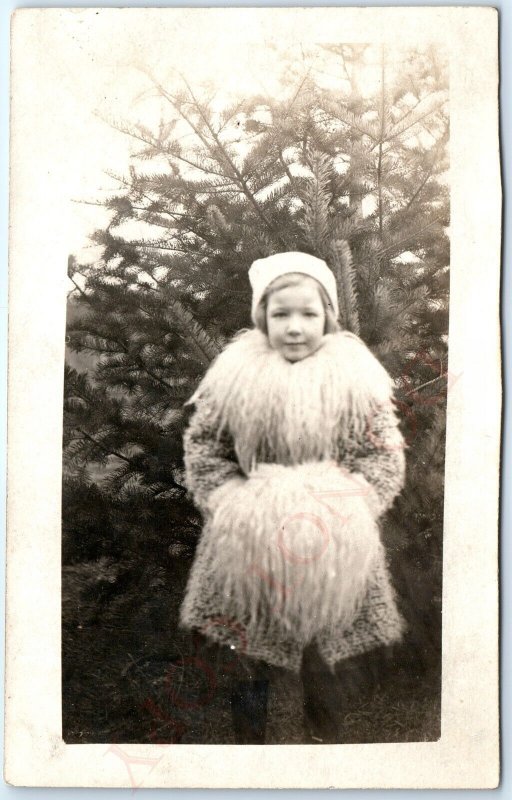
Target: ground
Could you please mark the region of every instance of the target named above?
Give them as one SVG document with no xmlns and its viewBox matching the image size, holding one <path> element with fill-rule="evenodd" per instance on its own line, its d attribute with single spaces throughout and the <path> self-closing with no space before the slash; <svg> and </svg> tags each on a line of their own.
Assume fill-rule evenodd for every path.
<svg viewBox="0 0 512 800">
<path fill-rule="evenodd" d="M 63 579 L 63 738 L 66 743 L 234 744 L 229 705 L 229 690 L 236 665 L 215 678 L 207 659 L 190 634 L 175 627 L 190 565 L 186 559 L 173 559 L 163 568 L 143 568 L 129 564 L 124 566 L 105 559 L 99 562 L 64 567 Z M 371 693 L 355 697 L 348 707 L 339 731 L 339 743 L 388 742 L 411 742 L 435 740 L 440 736 L 440 674 L 436 664 L 415 666 L 414 650 L 403 648 L 385 658 Z M 302 719 L 302 689 L 299 677 L 284 670 L 275 670 L 270 687 L 266 744 L 299 744 L 308 742 Z"/>
</svg>

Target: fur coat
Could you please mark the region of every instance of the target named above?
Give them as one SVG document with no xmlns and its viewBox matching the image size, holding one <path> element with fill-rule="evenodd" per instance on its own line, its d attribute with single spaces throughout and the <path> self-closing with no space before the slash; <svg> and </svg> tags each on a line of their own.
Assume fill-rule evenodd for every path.
<svg viewBox="0 0 512 800">
<path fill-rule="evenodd" d="M 244 654 L 299 672 L 303 647 L 314 639 L 321 655 L 332 671 L 339 660 L 400 639 L 405 624 L 397 609 L 377 520 L 390 506 L 403 485 L 405 468 L 404 445 L 392 403 L 393 383 L 387 372 L 358 337 L 345 331 L 325 335 L 317 352 L 293 364 L 270 346 L 267 337 L 257 329 L 242 332 L 217 357 L 189 402 L 194 409 L 184 439 L 186 484 L 206 523 L 200 538 L 180 614 L 180 626 L 193 629 Z"/>
</svg>

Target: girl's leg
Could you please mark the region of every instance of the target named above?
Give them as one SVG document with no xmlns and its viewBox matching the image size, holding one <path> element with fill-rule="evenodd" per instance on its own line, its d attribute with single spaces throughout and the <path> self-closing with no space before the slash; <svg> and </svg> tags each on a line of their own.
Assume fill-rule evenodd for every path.
<svg viewBox="0 0 512 800">
<path fill-rule="evenodd" d="M 265 743 L 268 697 L 271 672 L 272 668 L 265 662 L 251 658 L 224 645 L 213 643 L 202 634 L 197 633 L 195 641 L 205 658 L 212 666 L 217 676 L 217 685 L 226 687 L 234 735 L 237 744 L 261 744 Z"/>
<path fill-rule="evenodd" d="M 344 699 L 337 676 L 332 674 L 319 655 L 316 645 L 312 643 L 304 649 L 301 670 L 301 676 L 303 688 L 304 718 L 304 724 L 307 740 L 311 743 L 339 743 L 339 738 L 344 705 Z"/>
<path fill-rule="evenodd" d="M 264 662 L 251 659 L 245 656 L 241 656 L 242 666 L 246 673 L 246 677 L 240 680 L 238 675 L 232 683 L 230 699 L 233 729 L 235 736 L 236 744 L 264 744 L 266 734 L 268 699 L 271 669 L 269 665 Z"/>
<path fill-rule="evenodd" d="M 343 725 L 345 717 L 349 712 L 356 709 L 374 691 L 377 684 L 379 669 L 377 665 L 378 654 L 371 652 L 341 661 L 336 666 L 334 675 L 320 656 L 316 646 L 313 642 L 304 651 L 301 672 L 304 701 L 304 720 L 307 738 L 313 743 L 341 743 L 343 739 Z"/>
<path fill-rule="evenodd" d="M 233 687 L 230 698 L 233 729 L 235 736 L 236 744 L 265 744 L 269 683 L 268 679 L 262 679 L 251 682 L 239 682 Z"/>
</svg>

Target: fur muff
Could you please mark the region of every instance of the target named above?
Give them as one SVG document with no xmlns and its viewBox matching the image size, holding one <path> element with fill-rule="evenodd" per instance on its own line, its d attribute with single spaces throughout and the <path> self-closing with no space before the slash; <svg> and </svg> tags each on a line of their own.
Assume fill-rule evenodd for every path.
<svg viewBox="0 0 512 800">
<path fill-rule="evenodd" d="M 210 503 L 212 515 L 205 555 L 212 568 L 212 580 L 225 599 L 224 614 L 235 619 L 249 619 L 247 633 L 249 638 L 259 635 L 259 626 L 268 626 L 268 614 L 275 615 L 277 621 L 299 641 L 308 643 L 319 630 L 335 625 L 347 628 L 352 622 L 365 595 L 369 576 L 382 552 L 378 528 L 364 495 L 369 489 L 352 476 L 346 475 L 333 461 L 289 466 L 265 463 L 252 470 L 247 479 L 233 479 L 212 493 Z"/>
</svg>

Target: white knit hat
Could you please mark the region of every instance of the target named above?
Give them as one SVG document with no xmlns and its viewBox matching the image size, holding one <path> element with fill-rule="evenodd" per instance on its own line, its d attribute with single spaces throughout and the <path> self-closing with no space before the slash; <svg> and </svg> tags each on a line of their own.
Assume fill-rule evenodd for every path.
<svg viewBox="0 0 512 800">
<path fill-rule="evenodd" d="M 277 254 L 264 258 L 255 260 L 250 267 L 248 274 L 253 292 L 251 314 L 252 319 L 255 324 L 255 312 L 267 287 L 280 276 L 290 273 L 301 273 L 313 278 L 319 282 L 326 291 L 336 317 L 338 317 L 339 311 L 336 282 L 334 275 L 327 265 L 325 261 L 311 255 L 300 252 L 286 252 Z"/>
</svg>

